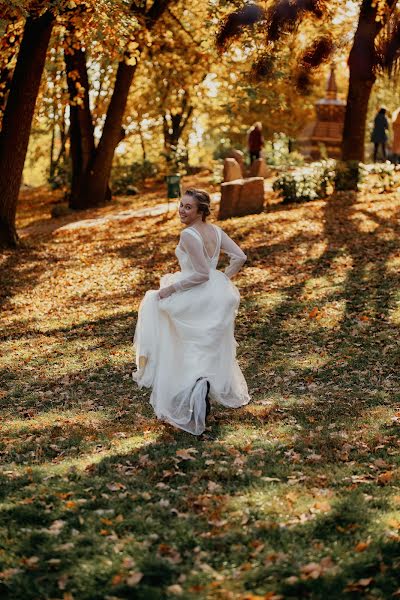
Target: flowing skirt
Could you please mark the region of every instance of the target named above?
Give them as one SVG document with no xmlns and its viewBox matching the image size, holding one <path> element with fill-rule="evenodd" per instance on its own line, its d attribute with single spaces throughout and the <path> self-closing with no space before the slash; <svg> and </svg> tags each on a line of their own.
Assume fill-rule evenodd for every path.
<svg viewBox="0 0 400 600">
<path fill-rule="evenodd" d="M 192 434 L 199 435 L 205 430 L 205 399 L 208 381 L 210 385 L 210 399 L 227 407 L 241 407 L 249 402 L 247 385 L 236 359 L 236 342 L 234 336 L 234 323 L 240 299 L 239 292 L 226 275 L 218 270 L 211 270 L 209 281 L 184 291 L 179 291 L 164 299 L 158 301 L 158 291 L 152 290 L 147 292 L 140 305 L 134 339 L 136 363 L 140 368 L 131 375 L 138 385 L 153 388 L 150 401 L 158 418 L 170 423 Z M 162 277 L 161 288 L 182 278 L 181 272 Z"/>
</svg>

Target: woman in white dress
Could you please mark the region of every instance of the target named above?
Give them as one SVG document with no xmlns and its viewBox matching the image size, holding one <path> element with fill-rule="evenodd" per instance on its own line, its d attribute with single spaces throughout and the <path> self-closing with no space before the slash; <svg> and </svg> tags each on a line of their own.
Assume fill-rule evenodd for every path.
<svg viewBox="0 0 400 600">
<path fill-rule="evenodd" d="M 230 279 L 239 271 L 247 257 L 234 241 L 218 227 L 207 223 L 206 218 L 210 213 L 210 197 L 206 191 L 189 188 L 180 201 L 179 214 L 181 222 L 185 225 L 175 252 L 181 269 L 178 273 L 162 276 L 159 290 L 148 291 L 140 305 L 134 340 L 137 369 L 132 375 L 138 385 L 153 388 L 150 401 L 158 418 L 197 436 L 204 432 L 206 417 L 209 411 L 209 399 L 228 407 L 241 407 L 249 402 L 247 385 L 236 359 L 236 342 L 234 336 L 234 323 L 241 295 Z M 216 270 L 221 250 L 229 256 L 230 262 L 224 272 Z"/>
</svg>

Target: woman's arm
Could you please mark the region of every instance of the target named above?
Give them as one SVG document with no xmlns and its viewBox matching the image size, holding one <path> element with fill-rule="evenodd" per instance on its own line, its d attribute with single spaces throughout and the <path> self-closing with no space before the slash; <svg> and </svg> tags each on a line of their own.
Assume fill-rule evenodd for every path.
<svg viewBox="0 0 400 600">
<path fill-rule="evenodd" d="M 229 264 L 225 270 L 225 274 L 230 278 L 237 274 L 247 259 L 246 255 L 234 241 L 221 229 L 221 250 L 228 255 L 230 259 Z"/>
<path fill-rule="evenodd" d="M 180 245 L 188 255 L 191 261 L 193 271 L 191 275 L 171 285 L 161 289 L 159 292 L 160 299 L 165 298 L 178 291 L 187 290 L 209 280 L 209 265 L 205 257 L 202 241 L 183 229 L 180 239 Z"/>
</svg>

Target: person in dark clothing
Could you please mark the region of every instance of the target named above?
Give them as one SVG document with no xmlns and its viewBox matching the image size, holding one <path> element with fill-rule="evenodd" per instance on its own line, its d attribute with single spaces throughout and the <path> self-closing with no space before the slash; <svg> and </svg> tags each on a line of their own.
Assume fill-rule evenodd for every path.
<svg viewBox="0 0 400 600">
<path fill-rule="evenodd" d="M 374 162 L 377 162 L 377 159 L 379 147 L 381 145 L 383 158 L 386 160 L 387 155 L 386 150 L 386 145 L 388 138 L 386 131 L 389 129 L 389 124 L 386 115 L 386 108 L 382 107 L 378 112 L 374 120 L 374 125 L 373 130 L 371 136 L 371 140 L 374 144 Z"/>
<path fill-rule="evenodd" d="M 262 133 L 262 126 L 260 122 L 256 122 L 249 131 L 248 136 L 248 147 L 250 158 L 250 163 L 259 158 L 260 158 L 260 154 L 261 150 L 264 145 L 264 139 Z"/>
</svg>

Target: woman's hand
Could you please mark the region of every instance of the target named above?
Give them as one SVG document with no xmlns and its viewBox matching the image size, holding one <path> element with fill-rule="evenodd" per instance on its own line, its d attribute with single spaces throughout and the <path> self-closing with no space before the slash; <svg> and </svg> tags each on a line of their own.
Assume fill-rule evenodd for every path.
<svg viewBox="0 0 400 600">
<path fill-rule="evenodd" d="M 159 300 L 167 298 L 174 293 L 174 291 L 173 286 L 167 286 L 169 287 L 162 288 L 159 290 L 158 295 Z"/>
</svg>

